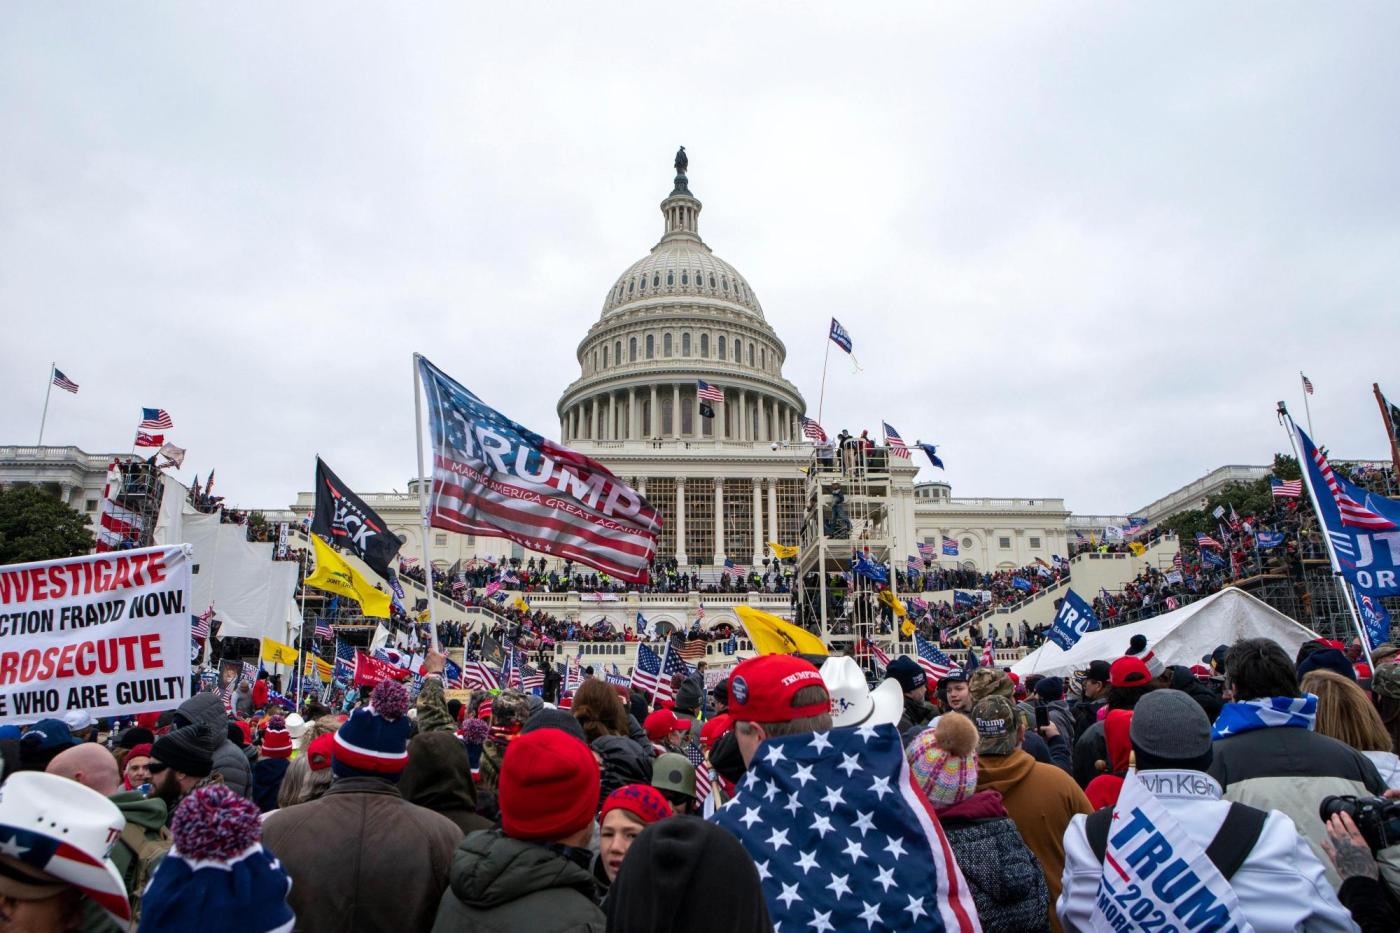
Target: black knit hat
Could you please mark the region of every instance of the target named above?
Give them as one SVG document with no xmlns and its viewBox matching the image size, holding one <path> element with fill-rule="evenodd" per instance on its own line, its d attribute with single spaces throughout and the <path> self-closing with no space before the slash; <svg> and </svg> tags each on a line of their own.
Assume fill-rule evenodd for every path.
<svg viewBox="0 0 1400 933">
<path fill-rule="evenodd" d="M 208 724 L 201 723 L 176 729 L 156 740 L 152 747 L 151 758 L 179 772 L 196 777 L 206 777 L 213 771 L 213 755 L 211 748 L 220 743 L 214 741 L 216 734 Z"/>
<path fill-rule="evenodd" d="M 556 709 L 542 709 L 531 716 L 521 728 L 520 734 L 527 734 L 538 729 L 551 728 L 563 731 L 573 736 L 586 744 L 588 740 L 581 725 L 577 719 L 567 711 Z"/>
<path fill-rule="evenodd" d="M 608 894 L 608 933 L 711 933 L 714 929 L 737 933 L 768 933 L 772 928 L 758 872 L 751 857 L 732 834 L 714 824 L 690 815 L 665 818 L 647 827 L 634 841 Z M 694 892 L 723 895 L 708 898 L 704 911 L 694 910 Z"/>
</svg>

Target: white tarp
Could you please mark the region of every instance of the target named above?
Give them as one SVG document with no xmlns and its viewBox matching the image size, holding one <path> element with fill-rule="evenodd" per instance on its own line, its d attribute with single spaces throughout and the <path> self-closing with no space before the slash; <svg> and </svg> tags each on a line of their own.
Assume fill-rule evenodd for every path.
<svg viewBox="0 0 1400 933">
<path fill-rule="evenodd" d="M 1236 588 L 1230 587 L 1192 604 L 1145 621 L 1087 633 L 1067 652 L 1050 641 L 1013 665 L 1011 670 L 1023 678 L 1033 673 L 1063 677 L 1087 667 L 1090 661 L 1099 659 L 1111 661 L 1124 655 L 1133 636 L 1140 633 L 1146 638 L 1149 649 L 1168 666 L 1197 664 L 1219 644 L 1231 644 L 1242 638 L 1264 637 L 1277 641 L 1292 658 L 1304 642 L 1318 638 L 1317 634 L 1263 602 Z"/>
<path fill-rule="evenodd" d="M 287 637 L 287 606 L 295 591 L 297 572 L 296 562 L 275 562 L 271 559 L 274 544 L 247 542 L 245 526 L 221 523 L 218 514 L 185 513 L 183 517 L 183 528 L 187 542 L 191 545 L 196 569 L 193 578 L 191 606 L 196 615 L 212 605 L 221 624 L 220 635 L 285 641 Z"/>
<path fill-rule="evenodd" d="M 188 490 L 171 476 L 161 475 L 162 495 L 154 533 L 153 543 L 157 545 L 171 545 L 185 542 L 183 527 L 184 510 L 187 500 Z"/>
</svg>

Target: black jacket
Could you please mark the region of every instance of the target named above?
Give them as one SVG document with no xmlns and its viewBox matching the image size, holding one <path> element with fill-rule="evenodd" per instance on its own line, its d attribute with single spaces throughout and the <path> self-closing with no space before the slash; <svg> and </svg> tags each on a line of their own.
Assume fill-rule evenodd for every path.
<svg viewBox="0 0 1400 933">
<path fill-rule="evenodd" d="M 601 933 L 606 929 L 606 917 L 592 899 L 594 884 L 590 871 L 548 847 L 506 837 L 499 829 L 474 832 L 465 838 L 453 854 L 448 891 L 444 892 L 432 930 L 436 933 L 464 931 L 529 931 L 533 933 L 562 933 L 566 931 Z"/>
</svg>

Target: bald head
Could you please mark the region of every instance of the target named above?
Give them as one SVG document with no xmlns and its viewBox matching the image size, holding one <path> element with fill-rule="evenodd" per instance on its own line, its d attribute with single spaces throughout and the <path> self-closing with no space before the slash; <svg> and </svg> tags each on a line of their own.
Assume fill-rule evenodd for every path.
<svg viewBox="0 0 1400 933">
<path fill-rule="evenodd" d="M 102 746 L 92 743 L 84 743 L 63 751 L 50 762 L 46 771 L 75 781 L 96 791 L 104 796 L 110 796 L 121 791 L 121 783 L 115 757 Z"/>
</svg>

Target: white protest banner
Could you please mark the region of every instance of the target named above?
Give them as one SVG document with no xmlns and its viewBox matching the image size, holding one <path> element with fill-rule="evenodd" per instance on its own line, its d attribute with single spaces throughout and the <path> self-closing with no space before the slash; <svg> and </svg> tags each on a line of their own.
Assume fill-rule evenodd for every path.
<svg viewBox="0 0 1400 933">
<path fill-rule="evenodd" d="M 1222 933 L 1254 933 L 1251 924 L 1241 915 L 1235 891 L 1206 855 L 1203 847 L 1191 838 L 1135 771 L 1128 772 L 1113 813 L 1091 927 L 1097 933 L 1129 933 L 1135 931 L 1213 930 Z"/>
<path fill-rule="evenodd" d="M 188 606 L 192 566 L 185 545 L 156 547 L 0 567 L 0 722 L 22 724 L 82 709 L 97 717 L 173 709 L 190 696 L 191 617 Z"/>
</svg>

